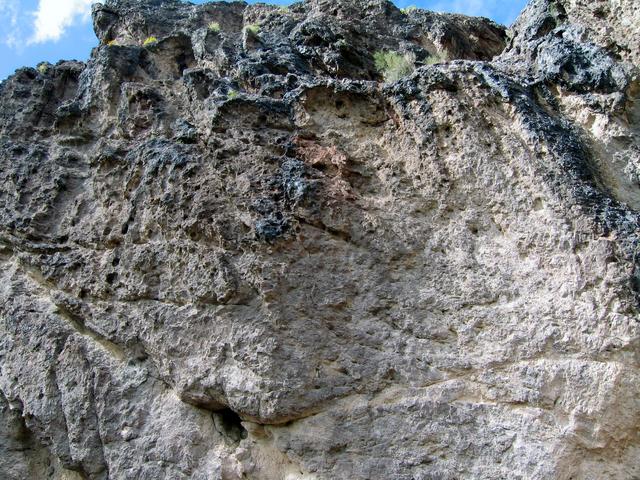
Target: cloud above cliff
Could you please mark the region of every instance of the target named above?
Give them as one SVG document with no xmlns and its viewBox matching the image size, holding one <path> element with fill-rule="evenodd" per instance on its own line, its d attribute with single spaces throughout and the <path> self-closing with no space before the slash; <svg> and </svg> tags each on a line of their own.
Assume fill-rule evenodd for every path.
<svg viewBox="0 0 640 480">
<path fill-rule="evenodd" d="M 19 23 L 19 14 L 20 12 L 17 0 L 0 0 L 0 18 L 2 22 L 0 29 L 0 41 L 5 44 L 13 48 L 17 48 L 19 43 L 19 39 L 21 35 L 21 31 Z"/>
<path fill-rule="evenodd" d="M 27 43 L 32 44 L 59 40 L 63 35 L 67 28 L 79 22 L 88 22 L 90 18 L 91 5 L 94 0 L 39 0 L 37 9 L 33 14 L 33 25 L 34 29 L 33 34 Z"/>
</svg>

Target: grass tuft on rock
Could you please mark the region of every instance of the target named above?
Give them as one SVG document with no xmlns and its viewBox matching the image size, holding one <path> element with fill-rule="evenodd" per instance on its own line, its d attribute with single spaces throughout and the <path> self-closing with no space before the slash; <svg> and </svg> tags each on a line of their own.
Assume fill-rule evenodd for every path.
<svg viewBox="0 0 640 480">
<path fill-rule="evenodd" d="M 412 73 L 414 69 L 415 55 L 412 53 L 401 54 L 393 51 L 378 51 L 374 53 L 374 60 L 376 68 L 386 83 L 392 83 Z"/>
<path fill-rule="evenodd" d="M 260 31 L 260 25 L 256 23 L 257 24 L 251 24 L 244 27 L 245 32 L 249 33 L 253 35 L 257 35 Z"/>
</svg>

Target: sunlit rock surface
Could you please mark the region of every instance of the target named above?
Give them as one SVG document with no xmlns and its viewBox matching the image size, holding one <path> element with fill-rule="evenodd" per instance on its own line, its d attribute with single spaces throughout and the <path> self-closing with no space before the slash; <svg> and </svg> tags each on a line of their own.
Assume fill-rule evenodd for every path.
<svg viewBox="0 0 640 480">
<path fill-rule="evenodd" d="M 485 19 L 399 9 L 383 0 L 309 0 L 285 8 L 236 2 L 193 5 L 172 0 L 113 1 L 93 7 L 94 26 L 100 42 L 88 63 L 66 62 L 21 70 L 0 85 L 0 479 L 70 479 L 630 479 L 640 477 L 640 244 L 640 77 L 640 8 L 636 1 L 533 0 L 509 31 Z M 412 61 L 415 72 L 395 83 L 384 83 L 373 58 L 377 51 L 395 51 Z"/>
</svg>

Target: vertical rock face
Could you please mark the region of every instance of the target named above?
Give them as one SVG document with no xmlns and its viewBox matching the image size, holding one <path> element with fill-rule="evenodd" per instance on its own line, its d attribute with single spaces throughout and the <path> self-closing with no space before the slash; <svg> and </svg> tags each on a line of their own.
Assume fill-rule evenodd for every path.
<svg viewBox="0 0 640 480">
<path fill-rule="evenodd" d="M 0 477 L 70 479 L 595 479 L 640 477 L 639 271 L 640 147 L 639 65 L 640 11 L 636 1 L 533 0 L 508 33 L 488 20 L 414 10 L 403 12 L 383 0 L 308 0 L 285 9 L 264 5 L 109 0 L 92 11 L 99 45 L 87 64 L 69 62 L 18 71 L 0 87 Z M 395 83 L 385 84 L 373 58 L 380 51 L 399 52 L 416 70 Z"/>
</svg>

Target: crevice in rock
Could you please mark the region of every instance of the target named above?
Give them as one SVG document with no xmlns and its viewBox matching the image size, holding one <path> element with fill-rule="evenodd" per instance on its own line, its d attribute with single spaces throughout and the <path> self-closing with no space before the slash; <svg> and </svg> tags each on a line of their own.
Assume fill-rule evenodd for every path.
<svg viewBox="0 0 640 480">
<path fill-rule="evenodd" d="M 243 426 L 241 417 L 234 411 L 229 408 L 225 408 L 211 414 L 216 429 L 221 435 L 232 443 L 237 444 L 242 440 L 247 438 L 248 434 L 247 429 Z"/>
</svg>

